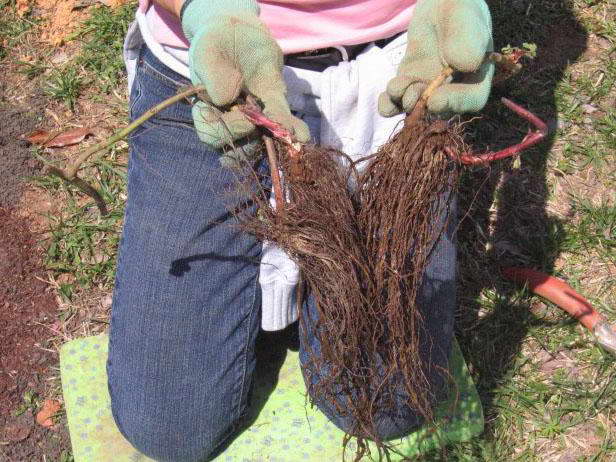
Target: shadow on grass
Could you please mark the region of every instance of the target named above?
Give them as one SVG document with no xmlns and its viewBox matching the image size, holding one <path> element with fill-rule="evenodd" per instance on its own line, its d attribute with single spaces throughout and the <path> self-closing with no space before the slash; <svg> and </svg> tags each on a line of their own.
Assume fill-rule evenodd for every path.
<svg viewBox="0 0 616 462">
<path fill-rule="evenodd" d="M 506 380 L 530 326 L 538 322 L 525 304 L 518 304 L 513 298 L 512 286 L 504 282 L 499 270 L 504 265 L 528 266 L 548 272 L 553 270 L 564 236 L 562 224 L 545 213 L 548 190 L 546 175 L 547 160 L 554 142 L 554 131 L 558 124 L 557 87 L 568 65 L 576 61 L 586 50 L 587 34 L 572 12 L 572 1 L 558 0 L 488 0 L 493 15 L 496 50 L 508 45 L 520 46 L 525 42 L 537 43 L 538 55 L 533 62 L 525 64 L 525 69 L 502 87 L 495 89 L 481 119 L 470 124 L 475 145 L 499 149 L 521 139 L 527 131 L 527 123 L 506 110 L 499 102 L 501 96 L 505 96 L 529 109 L 548 123 L 551 131 L 547 141 L 523 154 L 519 165 L 510 160 L 492 165 L 490 169 L 478 169 L 465 173 L 461 188 L 461 210 L 467 212 L 460 226 L 458 237 L 460 265 L 459 286 L 459 311 L 457 315 L 457 335 L 483 402 L 486 419 L 486 432 L 482 438 L 490 441 L 491 424 L 499 411 L 493 403 L 496 388 Z"/>
</svg>

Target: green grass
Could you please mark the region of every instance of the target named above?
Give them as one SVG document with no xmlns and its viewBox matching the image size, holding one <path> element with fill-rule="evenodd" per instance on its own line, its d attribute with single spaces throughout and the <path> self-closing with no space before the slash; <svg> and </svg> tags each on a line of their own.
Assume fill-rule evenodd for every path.
<svg viewBox="0 0 616 462">
<path fill-rule="evenodd" d="M 49 216 L 50 235 L 46 253 L 46 264 L 56 275 L 67 274 L 71 276 L 70 281 L 59 283 L 58 290 L 63 299 L 70 302 L 75 294 L 92 287 L 111 289 L 115 271 L 115 259 L 121 226 L 125 194 L 125 148 L 114 147 L 108 155 L 85 168 L 79 175 L 98 189 L 109 207 L 109 215 L 100 217 L 92 202 L 83 199 L 78 191 L 54 177 L 39 177 L 35 180 L 38 185 L 64 198 L 66 204 L 60 216 Z M 123 80 L 124 66 L 122 58 L 122 45 L 129 23 L 134 18 L 135 1 L 115 9 L 104 6 L 97 6 L 91 9 L 91 15 L 72 38 L 82 43 L 79 52 L 62 67 L 54 70 L 46 80 L 44 89 L 51 98 L 62 101 L 72 110 L 85 90 L 94 90 L 94 96 L 114 90 Z M 70 310 L 63 315 L 67 318 L 73 314 Z"/>
<path fill-rule="evenodd" d="M 53 99 L 64 102 L 72 111 L 82 90 L 84 79 L 79 70 L 74 66 L 70 65 L 62 68 L 54 70 L 48 79 L 44 87 L 44 92 Z"/>
<path fill-rule="evenodd" d="M 91 9 L 91 14 L 81 27 L 70 39 L 80 41 L 82 45 L 78 54 L 61 66 L 55 69 L 47 76 L 43 85 L 44 91 L 52 98 L 66 104 L 71 110 L 75 110 L 75 104 L 82 93 L 87 89 L 95 90 L 92 97 L 103 101 L 101 93 L 106 94 L 119 85 L 123 78 L 124 72 L 124 66 L 122 56 L 123 41 L 130 23 L 134 17 L 135 3 L 131 2 L 116 9 L 112 9 L 106 6 L 97 6 Z M 35 63 L 21 66 L 20 71 L 29 76 L 39 75 L 46 67 L 40 63 Z"/>
<path fill-rule="evenodd" d="M 17 417 L 22 414 L 29 410 L 34 414 L 40 406 L 40 399 L 38 395 L 31 390 L 28 390 L 24 392 L 22 399 L 22 404 L 18 408 L 13 411 L 13 416 Z"/>
<path fill-rule="evenodd" d="M 38 60 L 34 62 L 29 62 L 19 61 L 17 62 L 19 66 L 18 71 L 21 74 L 25 75 L 28 79 L 32 79 L 44 73 L 47 67 L 43 62 Z"/>
<path fill-rule="evenodd" d="M 121 215 L 114 213 L 101 219 L 88 219 L 88 212 L 92 210 L 90 204 L 81 206 L 73 202 L 69 207 L 72 213 L 62 217 L 50 217 L 52 230 L 51 243 L 47 250 L 46 266 L 57 273 L 69 273 L 75 277 L 75 284 L 82 288 L 87 288 L 95 284 L 100 283 L 109 285 L 113 279 L 115 267 L 115 254 L 118 241 L 116 224 Z M 63 296 L 70 299 L 74 288 L 66 284 L 60 290 Z"/>
<path fill-rule="evenodd" d="M 75 293 L 94 287 L 111 289 L 115 273 L 115 260 L 123 215 L 126 176 L 124 162 L 119 159 L 126 154 L 125 148 L 115 147 L 106 158 L 95 162 L 83 170 L 80 175 L 92 184 L 96 185 L 108 206 L 109 214 L 102 217 L 92 201 L 83 198 L 79 191 L 67 185 L 57 177 L 43 176 L 35 178 L 36 184 L 56 195 L 62 195 L 65 205 L 61 215 L 49 215 L 49 237 L 46 247 L 45 265 L 58 276 L 65 273 L 71 276 L 69 283 L 60 283 L 58 290 L 65 300 L 70 301 Z"/>
<path fill-rule="evenodd" d="M 75 64 L 82 67 L 91 73 L 94 82 L 101 91 L 107 93 L 118 85 L 124 73 L 124 64 L 122 58 L 123 41 L 130 23 L 134 19 L 135 3 L 131 2 L 113 11 L 105 6 L 98 6 L 93 9 L 90 18 L 86 20 L 78 36 L 79 40 L 83 41 L 81 52 L 75 59 Z"/>
<path fill-rule="evenodd" d="M 54 461 L 50 461 L 53 462 L 74 462 L 74 458 L 71 452 L 67 450 L 68 451 L 63 451 L 58 459 Z"/>
<path fill-rule="evenodd" d="M 36 24 L 36 20 L 30 18 L 27 13 L 22 19 L 15 12 L 15 5 L 14 1 L 0 1 L 0 9 L 3 10 L 0 19 L 0 36 L 9 40 L 8 46 L 15 44 L 17 40 L 18 40 Z"/>
<path fill-rule="evenodd" d="M 587 201 L 582 199 L 574 203 L 574 210 L 576 215 L 580 217 L 578 223 L 572 223 L 567 232 L 567 238 L 564 243 L 565 249 L 570 252 L 587 252 L 589 248 L 599 252 L 607 257 L 612 257 L 616 256 L 616 204 L 607 204 L 594 206 Z"/>
<path fill-rule="evenodd" d="M 616 409 L 616 384 L 613 373 L 614 359 L 594 345 L 589 334 L 558 308 L 503 281 L 498 270 L 502 265 L 527 265 L 564 278 L 616 323 L 616 313 L 611 306 L 616 298 L 616 243 L 615 235 L 616 213 L 616 105 L 614 50 L 616 46 L 616 5 L 607 1 L 549 1 L 542 2 L 491 0 L 496 47 L 532 42 L 538 45 L 538 57 L 493 96 L 509 96 L 558 127 L 548 142 L 524 154 L 521 161 L 503 162 L 488 171 L 479 169 L 465 173 L 462 190 L 462 208 L 473 206 L 459 233 L 461 268 L 460 307 L 457 335 L 485 406 L 486 433 L 470 442 L 450 447 L 434 455 L 432 460 L 497 461 L 556 461 L 566 456 L 573 461 L 610 461 L 616 459 L 616 440 L 611 429 L 611 417 Z M 484 119 L 474 124 L 476 143 L 500 147 L 520 138 L 527 125 L 501 108 L 494 97 L 484 112 Z M 551 361 L 560 365 L 552 370 Z"/>
<path fill-rule="evenodd" d="M 15 2 L 12 0 L 0 1 L 0 40 L 0 56 L 0 61 L 7 57 L 11 49 L 17 46 L 32 27 L 36 25 L 37 19 L 32 19 L 28 13 L 22 18 L 15 13 Z"/>
</svg>

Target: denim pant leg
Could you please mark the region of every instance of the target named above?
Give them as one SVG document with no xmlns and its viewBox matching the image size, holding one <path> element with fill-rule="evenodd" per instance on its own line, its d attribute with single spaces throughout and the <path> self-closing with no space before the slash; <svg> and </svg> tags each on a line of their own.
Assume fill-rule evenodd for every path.
<svg viewBox="0 0 616 462">
<path fill-rule="evenodd" d="M 428 365 L 427 372 L 430 390 L 435 402 L 443 398 L 447 390 L 448 375 L 447 370 L 453 335 L 453 324 L 456 305 L 456 247 L 455 232 L 457 228 L 457 204 L 454 196 L 447 208 L 442 209 L 439 222 L 448 224 L 436 243 L 425 271 L 424 277 L 418 293 L 418 305 L 423 321 L 423 325 L 420 334 L 420 354 L 424 363 Z M 320 368 L 312 362 L 309 352 L 313 352 L 318 356 L 321 351 L 319 340 L 314 334 L 318 319 L 318 312 L 313 298 L 309 296 L 304 304 L 300 320 L 300 359 L 308 391 L 327 374 L 327 364 Z M 376 414 L 375 419 L 377 433 L 384 440 L 405 436 L 423 424 L 423 418 L 403 403 L 408 399 L 402 383 L 394 379 L 389 382 L 390 390 L 398 390 L 400 405 L 394 412 Z M 341 416 L 331 404 L 313 396 L 316 405 L 334 424 L 343 430 L 353 432 L 354 420 L 349 416 Z"/>
<path fill-rule="evenodd" d="M 204 461 L 229 437 L 244 411 L 255 362 L 254 344 L 260 323 L 260 293 L 257 286 L 258 266 L 261 246 L 255 239 L 237 229 L 235 219 L 228 213 L 232 187 L 236 180 L 233 173 L 220 167 L 217 153 L 208 149 L 198 138 L 193 127 L 189 103 L 178 103 L 163 111 L 140 127 L 131 138 L 128 177 L 128 196 L 112 310 L 108 372 L 113 415 L 121 432 L 141 452 L 158 461 Z M 135 118 L 151 107 L 176 93 L 179 84 L 188 84 L 186 80 L 160 63 L 145 47 L 141 54 L 131 97 L 131 117 Z"/>
</svg>

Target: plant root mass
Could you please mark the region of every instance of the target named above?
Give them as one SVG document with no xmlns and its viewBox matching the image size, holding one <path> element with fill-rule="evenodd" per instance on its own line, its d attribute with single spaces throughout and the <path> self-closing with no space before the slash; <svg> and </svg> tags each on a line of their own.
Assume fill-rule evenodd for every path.
<svg viewBox="0 0 616 462">
<path fill-rule="evenodd" d="M 380 455 L 388 458 L 392 449 L 378 432 L 378 419 L 410 411 L 428 421 L 432 420 L 432 406 L 443 394 L 448 375 L 446 365 L 433 363 L 423 320 L 429 313 L 418 307 L 417 298 L 426 267 L 436 243 L 448 224 L 450 207 L 457 187 L 460 164 L 446 152 L 465 152 L 459 126 L 420 119 L 407 125 L 374 155 L 354 163 L 341 152 L 315 146 L 303 146 L 299 163 L 285 142 L 277 142 L 278 161 L 284 176 L 282 197 L 288 198 L 283 207 L 270 206 L 268 190 L 262 190 L 252 198 L 260 206 L 257 216 L 241 216 L 243 227 L 261 239 L 278 244 L 298 265 L 309 292 L 317 308 L 317 319 L 309 319 L 303 311 L 300 321 L 302 335 L 313 328 L 321 345 L 320 351 L 309 351 L 309 360 L 304 370 L 312 402 L 324 402 L 341 416 L 353 423 L 345 439 L 345 448 L 351 437 L 357 437 L 356 460 L 369 452 L 367 440 L 375 441 Z"/>
</svg>

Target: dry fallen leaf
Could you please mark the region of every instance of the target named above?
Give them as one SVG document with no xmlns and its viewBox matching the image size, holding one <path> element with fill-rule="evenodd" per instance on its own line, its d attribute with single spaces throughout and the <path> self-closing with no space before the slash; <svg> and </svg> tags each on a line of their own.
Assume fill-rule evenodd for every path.
<svg viewBox="0 0 616 462">
<path fill-rule="evenodd" d="M 43 129 L 38 129 L 28 134 L 22 136 L 22 138 L 33 144 L 42 145 L 45 147 L 63 147 L 77 144 L 84 140 L 89 135 L 93 133 L 91 129 L 87 127 L 79 128 L 71 129 L 62 133 L 55 135 L 53 133 Z"/>
<path fill-rule="evenodd" d="M 50 427 L 54 424 L 52 417 L 61 409 L 61 404 L 56 400 L 46 399 L 43 404 L 43 406 L 36 416 L 36 420 L 39 425 L 46 427 Z"/>
<path fill-rule="evenodd" d="M 89 135 L 93 133 L 90 128 L 84 127 L 86 128 L 79 128 L 70 130 L 63 133 L 53 138 L 52 140 L 45 143 L 45 147 L 62 147 L 71 145 L 79 143 L 85 139 Z"/>
<path fill-rule="evenodd" d="M 26 140 L 32 144 L 40 144 L 44 143 L 48 141 L 51 135 L 49 131 L 42 129 L 37 129 L 27 134 L 21 135 L 21 138 Z"/>
</svg>

